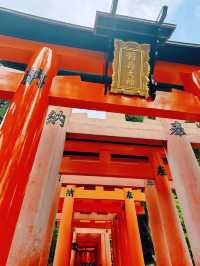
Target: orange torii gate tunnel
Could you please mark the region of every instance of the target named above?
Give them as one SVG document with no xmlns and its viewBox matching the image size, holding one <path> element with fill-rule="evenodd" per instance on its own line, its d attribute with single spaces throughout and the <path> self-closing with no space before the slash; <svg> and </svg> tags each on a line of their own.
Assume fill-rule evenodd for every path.
<svg viewBox="0 0 200 266">
<path fill-rule="evenodd" d="M 190 58 L 183 58 L 185 53 L 194 53 L 194 47 L 180 46 L 167 41 L 176 26 L 161 21 L 153 22 L 129 18 L 110 13 L 97 12 L 95 31 L 68 25 L 58 25 L 53 21 L 46 22 L 38 18 L 0 9 L 0 14 L 6 22 L 9 16 L 18 26 L 29 20 L 29 27 L 40 27 L 49 31 L 47 36 L 29 36 L 25 28 L 19 27 L 15 33 L 7 25 L 0 36 L 0 98 L 10 100 L 10 106 L 0 128 L 0 261 L 0 265 L 19 266 L 45 266 L 47 263 L 55 218 L 58 229 L 58 234 L 53 265 L 58 266 L 100 265 L 105 266 L 140 266 L 145 265 L 144 254 L 137 216 L 148 211 L 149 223 L 155 255 L 156 265 L 179 266 L 200 265 L 200 247 L 199 243 L 200 229 L 200 170 L 191 145 L 186 136 L 180 120 L 192 120 L 200 122 L 199 65 Z M 167 136 L 167 141 L 163 142 L 135 140 L 128 144 L 123 138 L 99 137 L 80 134 L 76 136 L 67 131 L 72 108 L 82 108 L 119 113 L 159 117 Z M 108 42 L 121 38 L 126 41 L 151 44 L 150 62 L 158 51 L 157 43 L 161 42 L 160 57 L 156 57 L 151 65 L 151 71 L 157 83 L 150 86 L 149 98 L 111 93 L 108 89 L 110 85 L 109 81 L 112 73 L 112 57 L 106 47 L 108 37 Z M 192 260 L 179 219 L 171 190 L 175 188 L 182 209 L 193 258 Z M 66 42 L 64 34 L 61 39 L 52 38 L 50 34 L 56 34 L 58 28 L 64 30 L 68 37 Z M 98 177 L 100 185 L 93 183 L 86 185 L 85 179 L 94 177 Z M 177 50 L 177 54 L 169 55 L 169 46 Z M 121 186 L 115 183 L 116 178 L 124 180 Z M 144 185 L 138 186 L 135 180 L 144 180 Z M 132 186 L 126 183 L 126 179 L 134 181 Z M 104 181 L 109 176 L 110 184 Z M 67 181 L 70 176 L 77 177 Z M 105 53 L 110 60 L 105 59 Z"/>
</svg>

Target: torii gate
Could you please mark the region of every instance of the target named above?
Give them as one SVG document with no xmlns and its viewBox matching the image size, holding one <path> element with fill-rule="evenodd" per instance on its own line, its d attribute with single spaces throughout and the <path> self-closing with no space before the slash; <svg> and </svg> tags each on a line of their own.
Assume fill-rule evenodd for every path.
<svg viewBox="0 0 200 266">
<path fill-rule="evenodd" d="M 45 115 L 49 103 L 58 106 L 85 108 L 100 110 L 161 117 L 165 118 L 186 119 L 200 121 L 199 88 L 198 78 L 199 74 L 196 67 L 188 67 L 193 73 L 193 78 L 188 74 L 185 91 L 157 92 L 156 100 L 149 102 L 142 98 L 108 94 L 104 95 L 104 85 L 80 81 L 80 77 L 73 77 L 55 76 L 59 69 L 67 64 L 68 56 L 74 48 L 63 48 L 51 45 L 38 50 L 36 48 L 41 47 L 41 43 L 34 43 L 30 41 L 22 41 L 15 39 L 1 36 L 1 56 L 6 60 L 13 58 L 17 61 L 29 61 L 32 52 L 37 50 L 24 74 L 4 67 L 0 67 L 0 98 L 12 99 L 11 104 L 2 125 L 0 133 L 0 157 L 4 159 L 0 161 L 0 185 L 1 189 L 0 200 L 0 215 L 5 218 L 1 220 L 0 225 L 1 242 L 0 246 L 1 254 L 0 259 L 1 265 L 5 265 L 7 259 L 22 201 L 37 149 L 43 125 L 58 122 L 60 127 L 64 126 L 66 117 L 62 111 L 50 113 L 45 122 Z M 188 230 L 196 265 L 200 265 L 198 238 L 200 234 L 199 221 L 199 196 L 200 190 L 199 169 L 190 144 L 182 137 L 170 134 L 171 125 L 163 120 L 168 134 L 168 158 L 175 182 L 175 186 L 182 205 Z M 97 54 L 93 64 L 81 67 L 96 71 L 102 63 L 102 58 L 101 54 Z M 95 54 L 79 50 L 75 57 L 81 61 Z M 162 163 L 157 153 L 153 160 L 157 169 Z M 157 70 L 162 80 L 162 64 L 158 64 Z M 189 260 L 185 254 L 185 265 L 190 265 Z M 181 67 L 176 69 L 176 75 Z M 188 159 L 186 164 L 183 157 Z M 165 188 L 160 186 L 161 191 Z"/>
</svg>

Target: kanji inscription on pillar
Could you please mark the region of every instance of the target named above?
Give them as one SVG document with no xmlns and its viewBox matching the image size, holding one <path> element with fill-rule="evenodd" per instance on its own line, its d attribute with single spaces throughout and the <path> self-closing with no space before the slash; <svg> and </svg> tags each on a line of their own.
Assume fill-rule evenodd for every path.
<svg viewBox="0 0 200 266">
<path fill-rule="evenodd" d="M 133 195 L 132 191 L 128 191 L 126 196 L 127 196 L 128 199 L 133 199 Z"/>
<path fill-rule="evenodd" d="M 50 124 L 56 125 L 54 124 L 59 123 L 60 127 L 64 127 L 65 119 L 66 118 L 64 114 L 63 115 L 63 111 L 56 112 L 55 110 L 52 110 L 48 115 L 46 122 L 47 125 Z"/>
<path fill-rule="evenodd" d="M 45 82 L 46 77 L 42 69 L 38 69 L 32 68 L 27 70 L 22 81 L 22 84 L 29 84 L 29 85 L 34 81 L 32 80 L 37 80 L 37 84 L 38 88 L 42 88 Z"/>
<path fill-rule="evenodd" d="M 149 73 L 150 69 L 149 62 L 149 58 L 150 44 L 140 44 L 133 42 L 124 42 L 120 40 L 115 40 L 115 48 L 113 66 L 113 70 L 111 90 L 112 93 L 119 93 L 131 95 L 136 95 L 146 97 L 148 97 L 149 93 L 149 89 L 148 85 L 149 81 Z"/>
<path fill-rule="evenodd" d="M 170 134 L 173 135 L 181 136 L 186 135 L 185 130 L 184 132 L 184 128 L 183 128 L 181 123 L 177 121 L 173 121 L 175 122 L 171 123 L 172 127 L 170 128 L 171 132 Z"/>
</svg>

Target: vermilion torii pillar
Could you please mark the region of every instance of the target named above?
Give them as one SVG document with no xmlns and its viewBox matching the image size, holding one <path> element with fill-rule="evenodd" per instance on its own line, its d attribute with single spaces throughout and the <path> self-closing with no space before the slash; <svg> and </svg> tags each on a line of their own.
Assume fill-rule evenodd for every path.
<svg viewBox="0 0 200 266">
<path fill-rule="evenodd" d="M 155 181 L 153 180 L 147 180 L 145 186 L 145 190 L 146 202 L 148 211 L 148 215 L 149 219 L 153 243 L 156 257 L 156 265 L 161 266 L 172 266 L 166 236 L 163 222 L 161 218 L 161 214 L 160 214 L 158 198 L 155 186 Z"/>
<path fill-rule="evenodd" d="M 118 219 L 116 219 L 113 221 L 112 236 L 113 251 L 114 263 L 118 266 L 123 266 L 122 256 L 121 252 L 120 243 L 121 239 L 120 238 L 118 224 Z"/>
<path fill-rule="evenodd" d="M 153 159 L 154 163 L 156 182 L 156 188 L 158 197 L 159 207 L 161 215 L 162 220 L 164 225 L 165 233 L 167 239 L 169 251 L 170 256 L 172 265 L 191 266 L 192 264 L 191 260 L 184 235 L 178 215 L 176 208 L 175 203 L 173 199 L 171 189 L 169 183 L 168 176 L 166 175 L 163 161 L 159 153 L 154 153 Z"/>
<path fill-rule="evenodd" d="M 112 250 L 114 265 L 119 266 L 118 260 L 117 247 L 117 241 L 116 243 L 117 239 L 116 236 L 115 221 L 113 221 L 113 226 L 111 230 L 112 234 Z"/>
<path fill-rule="evenodd" d="M 0 224 L 0 234 L 1 238 L 0 245 L 0 265 L 5 266 L 17 220 L 24 195 L 25 189 L 31 169 L 40 137 L 48 104 L 48 95 L 51 82 L 57 71 L 57 67 L 53 53 L 51 49 L 44 47 L 35 55 L 34 55 L 22 80 L 13 98 L 0 131 L 0 215 L 1 219 Z"/>
<path fill-rule="evenodd" d="M 71 112 L 71 109 L 62 107 L 49 106 L 45 122 L 32 169 L 29 177 L 23 202 L 17 223 L 12 243 L 7 262 L 7 264 L 11 266 L 34 265 L 47 265 L 48 258 L 52 235 L 52 231 L 55 220 L 60 189 L 59 174 L 60 166 L 63 155 L 64 144 L 66 135 L 66 129 Z M 56 120 L 49 121 L 50 116 L 53 120 L 52 114 L 55 114 L 54 118 L 58 118 L 58 114 L 62 114 L 62 121 Z"/>
<path fill-rule="evenodd" d="M 124 191 L 126 195 L 125 204 L 125 213 L 127 224 L 128 239 L 129 243 L 130 257 L 130 263 L 129 265 L 133 266 L 135 265 L 140 266 L 144 266 L 144 259 L 143 254 L 142 247 L 138 225 L 137 217 L 134 200 L 134 194 L 133 194 L 131 189 L 125 188 Z"/>
<path fill-rule="evenodd" d="M 67 186 L 66 192 L 66 196 L 64 200 L 61 219 L 60 223 L 56 248 L 54 259 L 53 266 L 58 266 L 69 265 L 70 261 L 71 248 L 72 244 L 72 222 L 73 216 L 74 196 L 74 186 Z"/>
<path fill-rule="evenodd" d="M 122 210 L 121 214 L 120 214 L 118 219 L 120 235 L 120 247 L 122 256 L 121 256 L 123 261 L 123 265 L 129 265 L 130 258 L 129 257 L 129 250 L 128 239 L 127 226 L 125 216 L 124 210 Z"/>
<path fill-rule="evenodd" d="M 167 135 L 167 155 L 169 166 L 171 170 L 173 178 L 174 184 L 183 213 L 189 239 L 196 266 L 200 266 L 200 245 L 199 241 L 200 237 L 200 168 L 194 153 L 191 145 L 187 138 L 187 135 L 178 136 L 180 135 L 171 134 L 172 123 L 175 121 L 174 120 L 162 119 L 162 122 L 165 128 Z M 184 125 L 179 122 L 181 126 Z M 184 129 L 182 126 L 182 131 Z"/>
</svg>

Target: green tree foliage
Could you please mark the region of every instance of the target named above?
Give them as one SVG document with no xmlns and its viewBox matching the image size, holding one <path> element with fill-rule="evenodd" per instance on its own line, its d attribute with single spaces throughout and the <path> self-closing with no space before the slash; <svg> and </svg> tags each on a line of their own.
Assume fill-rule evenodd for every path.
<svg viewBox="0 0 200 266">
<path fill-rule="evenodd" d="M 146 117 L 143 116 L 139 116 L 126 114 L 125 116 L 125 120 L 127 121 L 136 122 L 144 122 L 144 118 Z M 155 117 L 147 117 L 149 119 L 154 120 L 157 118 Z"/>
<path fill-rule="evenodd" d="M 58 234 L 59 227 L 57 223 L 55 223 L 55 225 L 53 233 L 51 245 L 50 250 L 48 261 L 48 266 L 52 266 L 53 265 L 53 261 L 55 252 L 56 245 Z"/>
<path fill-rule="evenodd" d="M 200 149 L 194 149 L 194 152 L 197 160 L 200 166 Z"/>
<path fill-rule="evenodd" d="M 1 122 L 2 121 L 5 114 L 9 105 L 9 102 L 4 100 L 0 100 L 0 124 Z"/>
<path fill-rule="evenodd" d="M 128 114 L 126 115 L 125 116 L 126 121 L 139 122 L 143 122 L 144 120 L 144 116 L 141 116 L 129 115 Z"/>
<path fill-rule="evenodd" d="M 139 215 L 137 216 L 138 220 L 138 223 L 140 234 L 142 244 L 142 248 L 145 262 L 145 265 L 155 265 L 155 261 L 154 256 L 155 258 L 153 243 L 152 244 L 151 234 L 149 226 L 147 209 L 146 208 L 146 204 L 144 203 L 145 212 L 143 215 Z"/>
<path fill-rule="evenodd" d="M 173 195 L 178 213 L 182 228 L 183 229 L 186 241 L 189 251 L 192 261 L 193 265 L 195 265 L 194 263 L 193 256 L 190 244 L 187 233 L 186 227 L 184 221 L 182 210 L 180 206 L 180 204 L 176 193 L 175 190 L 172 190 Z"/>
</svg>

